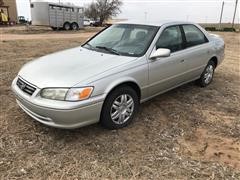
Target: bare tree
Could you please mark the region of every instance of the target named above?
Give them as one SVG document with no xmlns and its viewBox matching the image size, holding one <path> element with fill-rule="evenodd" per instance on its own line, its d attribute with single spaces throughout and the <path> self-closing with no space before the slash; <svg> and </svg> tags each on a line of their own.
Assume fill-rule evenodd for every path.
<svg viewBox="0 0 240 180">
<path fill-rule="evenodd" d="M 0 6 L 3 6 L 4 4 L 3 0 L 0 0 Z"/>
<path fill-rule="evenodd" d="M 86 17 L 96 20 L 99 18 L 99 14 L 95 3 L 92 2 L 86 9 L 85 7 L 84 13 Z"/>
<path fill-rule="evenodd" d="M 101 25 L 105 20 L 106 20 L 114 16 L 115 16 L 121 12 L 120 8 L 122 4 L 123 4 L 121 0 L 96 0 L 96 2 L 92 2 L 85 10 L 85 16 L 89 18 L 92 18 L 96 20 L 99 19 Z"/>
</svg>

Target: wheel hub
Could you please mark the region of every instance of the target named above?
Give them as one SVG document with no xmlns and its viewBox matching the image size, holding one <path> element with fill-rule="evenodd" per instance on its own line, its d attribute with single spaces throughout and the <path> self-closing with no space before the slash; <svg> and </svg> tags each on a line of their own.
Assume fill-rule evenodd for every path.
<svg viewBox="0 0 240 180">
<path fill-rule="evenodd" d="M 116 98 L 113 103 L 111 109 L 110 114 L 113 122 L 117 124 L 122 124 L 126 122 L 131 117 L 134 110 L 134 102 L 132 97 L 131 96 L 127 94 L 123 94 Z"/>
<path fill-rule="evenodd" d="M 204 80 L 206 84 L 209 84 L 211 81 L 213 77 L 214 69 L 215 68 L 211 65 L 209 65 L 206 69 L 204 76 Z"/>
</svg>

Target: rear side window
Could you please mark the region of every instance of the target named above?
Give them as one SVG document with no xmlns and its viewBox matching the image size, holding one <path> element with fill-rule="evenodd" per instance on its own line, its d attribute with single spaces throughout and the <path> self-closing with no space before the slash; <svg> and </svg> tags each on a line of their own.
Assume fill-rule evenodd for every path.
<svg viewBox="0 0 240 180">
<path fill-rule="evenodd" d="M 156 49 L 161 48 L 166 48 L 171 50 L 171 52 L 175 52 L 183 49 L 183 45 L 182 34 L 179 26 L 173 26 L 166 28 L 161 34 L 159 39 L 158 40 L 156 44 Z"/>
<path fill-rule="evenodd" d="M 190 47 L 202 44 L 208 42 L 207 38 L 205 36 L 202 31 L 195 26 L 193 25 L 183 25 L 183 29 L 185 34 L 186 39 L 187 47 Z"/>
</svg>

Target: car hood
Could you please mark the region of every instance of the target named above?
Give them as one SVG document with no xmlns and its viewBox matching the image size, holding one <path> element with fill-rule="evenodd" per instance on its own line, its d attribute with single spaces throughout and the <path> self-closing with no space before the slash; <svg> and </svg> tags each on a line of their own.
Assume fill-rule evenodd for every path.
<svg viewBox="0 0 240 180">
<path fill-rule="evenodd" d="M 127 64 L 136 59 L 136 57 L 129 57 L 103 53 L 90 50 L 80 47 L 71 49 L 51 54 L 37 59 L 28 63 L 20 70 L 19 74 L 23 79 L 36 86 L 40 88 L 53 87 L 71 87 L 81 82 L 105 72 L 114 68 Z"/>
</svg>

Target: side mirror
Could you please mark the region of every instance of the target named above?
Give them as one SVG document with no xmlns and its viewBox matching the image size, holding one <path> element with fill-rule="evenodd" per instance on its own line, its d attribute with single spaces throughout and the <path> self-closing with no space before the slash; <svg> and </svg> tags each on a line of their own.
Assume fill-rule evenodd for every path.
<svg viewBox="0 0 240 180">
<path fill-rule="evenodd" d="M 150 59 L 156 59 L 162 57 L 169 57 L 171 52 L 169 49 L 164 48 L 160 48 L 158 49 L 153 53 L 151 54 Z"/>
</svg>

